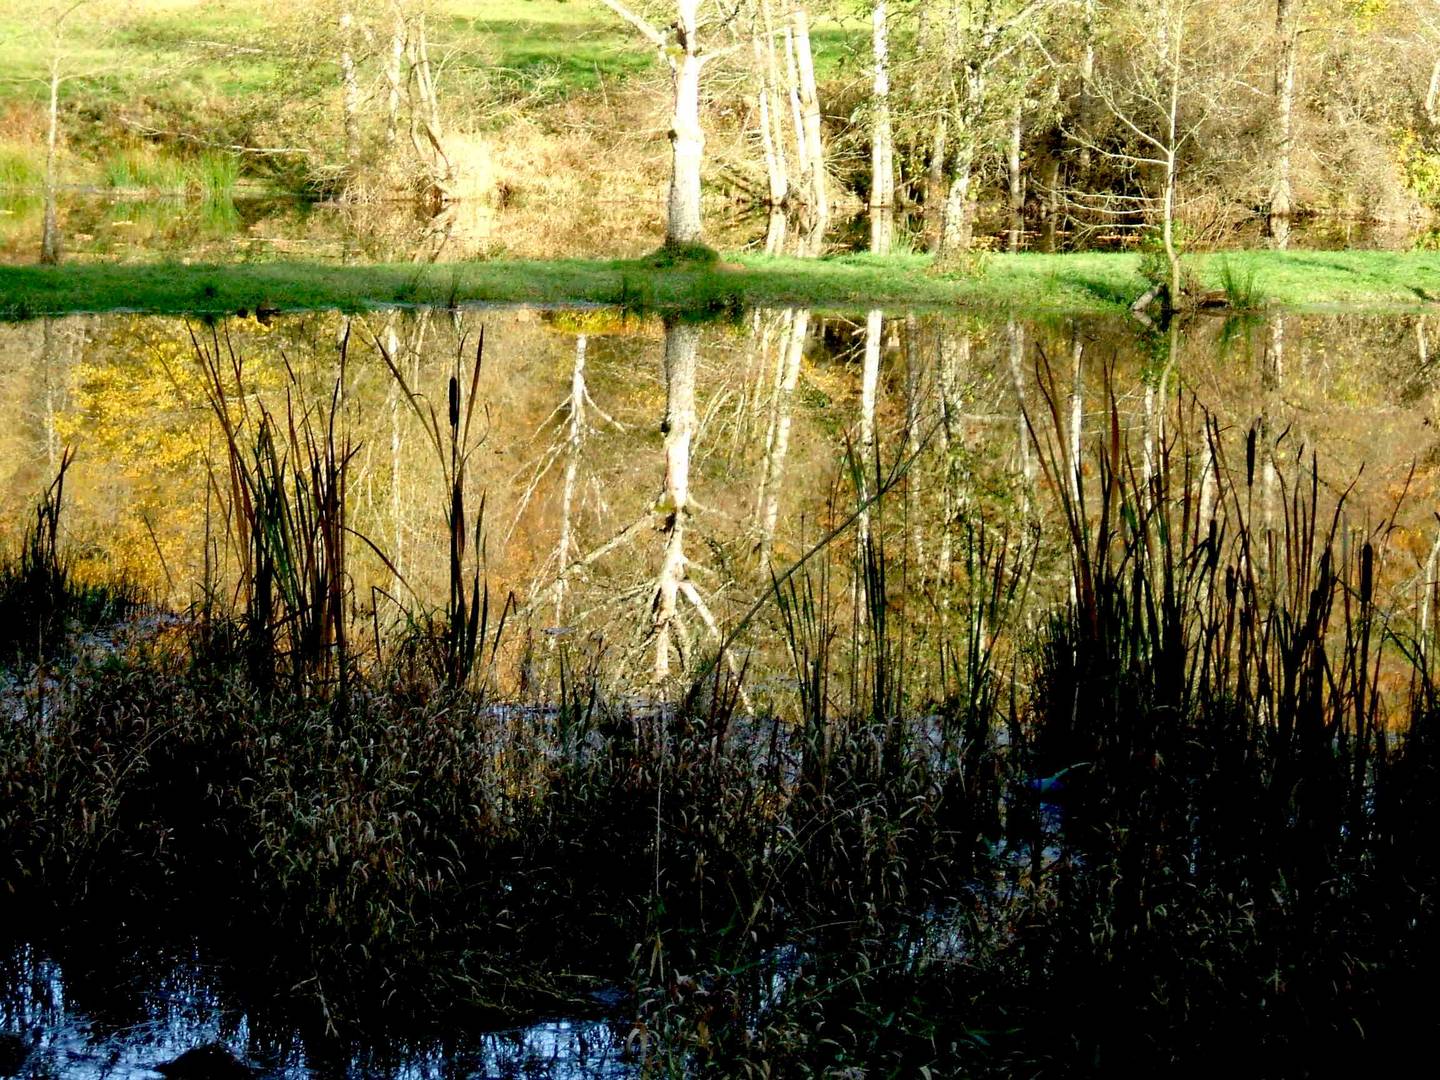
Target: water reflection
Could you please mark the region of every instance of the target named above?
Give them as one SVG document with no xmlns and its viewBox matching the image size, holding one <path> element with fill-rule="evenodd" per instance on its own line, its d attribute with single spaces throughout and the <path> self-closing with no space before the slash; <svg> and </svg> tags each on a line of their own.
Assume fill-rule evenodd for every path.
<svg viewBox="0 0 1440 1080">
<path fill-rule="evenodd" d="M 624 1059 L 620 1033 L 604 1019 L 554 1019 L 429 1042 L 403 1038 L 368 1043 L 344 1041 L 320 1028 L 305 1031 L 276 1013 L 274 1004 L 255 1013 L 241 996 L 225 989 L 197 951 L 164 951 L 151 947 L 122 955 L 100 950 L 109 964 L 102 968 L 78 960 L 61 962 L 33 945 L 21 944 L 0 952 L 0 1038 L 9 1052 L 0 1062 L 0 1074 L 31 1080 L 124 1080 L 157 1077 L 157 1067 L 199 1047 L 224 1046 L 217 1059 L 243 1061 L 252 1076 L 284 1080 L 460 1080 L 472 1077 L 536 1077 L 560 1080 L 600 1080 L 637 1074 L 635 1066 Z"/>
<path fill-rule="evenodd" d="M 427 409 L 442 411 L 457 352 L 485 324 L 485 359 L 475 388 L 484 417 L 469 470 L 469 506 L 486 499 L 485 568 L 494 594 L 514 597 L 533 632 L 603 638 L 617 671 L 658 678 L 687 670 L 799 555 L 880 490 L 900 463 L 904 514 L 885 512 L 886 542 L 931 589 L 964 577 L 955 552 L 958 534 L 976 516 L 1040 526 L 1054 522 L 1053 478 L 1041 473 L 1042 447 L 1054 442 L 1076 463 L 1117 424 L 1135 430 L 1135 468 L 1150 476 L 1163 456 L 1205 446 L 1201 406 L 1213 414 L 1219 441 L 1193 472 L 1213 513 L 1215 452 L 1243 462 L 1252 430 L 1257 506 L 1272 520 L 1283 511 L 1288 474 L 1315 452 L 1321 481 L 1336 496 L 1359 477 L 1346 510 L 1359 530 L 1394 516 L 1391 538 L 1423 559 L 1432 547 L 1437 444 L 1430 333 L 1423 317 L 1291 316 L 1242 325 L 1207 319 L 1155 335 L 1122 320 L 1004 321 L 872 311 L 855 319 L 800 310 L 760 311 L 731 326 L 636 320 L 617 312 L 397 312 L 345 318 L 325 313 L 197 326 L 181 320 L 120 315 L 48 319 L 0 328 L 9 365 L 0 396 L 0 513 L 14 538 L 66 444 L 79 450 L 69 482 L 68 534 L 81 573 L 125 572 L 179 609 L 194 600 L 207 577 L 234 572 L 222 447 L 191 335 L 215 342 L 234 382 L 235 402 L 316 408 L 340 382 L 338 421 L 350 446 L 350 525 L 374 547 L 357 545 L 350 568 L 357 604 L 372 596 L 383 617 L 405 602 L 439 603 L 447 591 L 446 484 L 423 421 Z M 1096 477 L 1069 469 L 1063 480 L 1077 498 Z M 383 349 L 422 405 L 419 414 L 406 402 Z M 337 345 L 348 325 L 351 343 L 346 364 Z M 869 508 L 860 513 L 859 535 L 872 528 Z"/>
</svg>

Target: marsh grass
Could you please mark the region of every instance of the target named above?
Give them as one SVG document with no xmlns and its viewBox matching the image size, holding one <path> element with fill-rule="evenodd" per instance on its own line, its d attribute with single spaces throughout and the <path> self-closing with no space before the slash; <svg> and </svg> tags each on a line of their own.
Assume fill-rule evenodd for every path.
<svg viewBox="0 0 1440 1080">
<path fill-rule="evenodd" d="M 1253 266 L 1239 267 L 1222 257 L 1219 264 L 1219 281 L 1229 307 L 1237 312 L 1253 312 L 1261 310 L 1266 304 L 1267 300 L 1265 293 L 1259 284 L 1257 269 Z"/>
<path fill-rule="evenodd" d="M 63 450 L 56 474 L 36 506 L 33 521 L 26 530 L 16 553 L 9 553 L 0 566 L 0 660 L 0 666 L 15 670 L 35 661 L 47 659 L 64 652 L 71 638 L 81 631 L 99 628 L 118 621 L 139 604 L 138 594 L 126 583 L 94 584 L 78 580 L 60 540 L 66 476 L 73 461 L 73 451 Z"/>
</svg>

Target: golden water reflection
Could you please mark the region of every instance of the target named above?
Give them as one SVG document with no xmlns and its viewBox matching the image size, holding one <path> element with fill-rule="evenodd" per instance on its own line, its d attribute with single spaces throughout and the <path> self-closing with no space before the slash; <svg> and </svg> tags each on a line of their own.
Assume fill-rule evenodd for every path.
<svg viewBox="0 0 1440 1080">
<path fill-rule="evenodd" d="M 0 326 L 7 369 L 0 401 L 0 522 L 12 548 L 67 446 L 77 454 L 67 481 L 65 531 L 79 573 L 97 577 L 121 572 L 176 609 L 197 602 L 205 585 L 232 588 L 236 561 L 225 443 L 197 356 L 214 349 L 230 386 L 229 407 L 322 417 L 333 401 L 338 431 L 353 452 L 348 468 L 349 579 L 349 601 L 359 618 L 395 619 L 405 607 L 443 604 L 449 579 L 445 454 L 432 435 L 444 428 L 452 373 L 467 398 L 476 341 L 485 332 L 466 472 L 470 512 L 484 500 L 484 558 L 493 595 L 515 595 L 516 623 L 531 642 L 605 639 L 621 672 L 638 679 L 692 669 L 783 572 L 833 528 L 856 519 L 811 566 L 843 566 L 856 536 L 876 532 L 893 567 L 888 588 L 935 612 L 966 579 L 963 549 L 977 522 L 1019 546 L 1036 534 L 1034 596 L 1063 600 L 1067 577 L 1048 455 L 1078 445 L 1087 485 L 1114 418 L 1126 432 L 1135 469 L 1159 468 L 1165 449 L 1203 451 L 1203 409 L 1214 413 L 1230 469 L 1243 471 L 1251 431 L 1259 447 L 1252 484 L 1264 514 L 1280 514 L 1313 453 L 1327 504 L 1348 488 L 1345 530 L 1384 537 L 1385 580 L 1396 606 L 1410 604 L 1434 570 L 1439 442 L 1433 328 L 1420 316 L 1295 316 L 1236 324 L 1208 318 L 1159 334 L 1120 320 L 1002 321 L 929 313 L 881 312 L 844 316 L 799 310 L 754 311 L 734 324 L 700 326 L 630 318 L 618 312 L 515 309 L 237 317 L 214 323 L 129 315 L 80 316 Z M 768 615 L 756 618 L 745 641 L 761 649 L 779 633 Z"/>
</svg>

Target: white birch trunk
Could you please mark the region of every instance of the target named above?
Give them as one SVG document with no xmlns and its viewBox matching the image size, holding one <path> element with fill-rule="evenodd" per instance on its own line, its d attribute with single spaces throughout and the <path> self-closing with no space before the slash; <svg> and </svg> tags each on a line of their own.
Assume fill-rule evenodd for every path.
<svg viewBox="0 0 1440 1080">
<path fill-rule="evenodd" d="M 1293 111 L 1296 77 L 1297 39 L 1296 8 L 1300 0 L 1277 0 L 1276 13 L 1277 59 L 1275 75 L 1275 98 L 1277 133 L 1274 188 L 1270 208 L 1270 229 L 1276 248 L 1283 250 L 1288 247 L 1292 209 L 1291 164 L 1293 145 Z"/>
<path fill-rule="evenodd" d="M 690 49 L 686 49 L 672 64 L 674 91 L 674 107 L 671 120 L 672 168 L 668 202 L 666 246 L 699 244 L 702 240 L 701 211 L 701 166 L 703 158 L 704 135 L 699 112 L 699 94 L 702 59 Z"/>
<path fill-rule="evenodd" d="M 60 60 L 57 54 L 51 58 L 50 67 L 47 143 L 43 198 L 43 217 L 40 261 L 45 264 L 58 264 L 61 256 L 61 244 L 57 211 L 58 165 L 58 134 L 59 128 L 58 101 L 60 81 Z"/>
<path fill-rule="evenodd" d="M 1023 115 L 1021 105 L 1017 102 L 1011 114 L 1007 163 L 1008 170 L 1010 226 L 1007 241 L 1008 250 L 1013 253 L 1019 251 L 1023 236 L 1023 226 L 1024 183 L 1021 168 L 1021 158 L 1023 131 Z"/>
<path fill-rule="evenodd" d="M 811 49 L 808 18 L 802 7 L 791 13 L 799 82 L 798 87 L 806 152 L 808 192 L 807 200 L 811 214 L 809 225 L 808 248 L 813 255 L 822 252 L 830 214 L 819 101 Z"/>
<path fill-rule="evenodd" d="M 893 242 L 894 218 L 894 178 L 893 137 L 889 101 L 889 90 L 887 6 L 885 0 L 875 0 L 872 10 L 872 42 L 873 64 L 871 183 L 869 206 L 870 226 L 870 249 L 873 254 L 889 255 Z"/>
</svg>

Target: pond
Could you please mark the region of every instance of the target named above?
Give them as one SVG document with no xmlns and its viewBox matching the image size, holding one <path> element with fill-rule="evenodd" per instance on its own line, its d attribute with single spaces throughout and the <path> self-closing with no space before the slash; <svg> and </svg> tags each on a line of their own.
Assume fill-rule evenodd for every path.
<svg viewBox="0 0 1440 1080">
<path fill-rule="evenodd" d="M 95 314 L 0 325 L 7 369 L 0 395 L 0 523 L 11 550 L 35 521 L 33 506 L 58 473 L 64 476 L 62 541 L 77 579 L 124 579 L 176 622 L 243 592 L 254 554 L 236 493 L 271 461 L 280 485 L 330 482 L 344 510 L 342 582 L 350 648 L 358 663 L 380 662 L 389 631 L 454 602 L 454 590 L 486 589 L 491 621 L 504 618 L 483 677 L 495 698 L 519 702 L 577 670 L 603 671 L 606 692 L 643 708 L 665 681 L 729 663 L 747 713 L 787 718 L 805 708 L 784 609 L 773 602 L 785 582 L 804 580 L 844 611 L 917 611 L 903 671 L 906 701 L 942 700 L 949 690 L 946 641 L 963 628 L 992 644 L 999 631 L 967 624 L 963 602 L 999 545 L 1031 627 L 1071 596 L 1064 513 L 1067 495 L 1095 512 L 1107 469 L 1196 492 L 1201 536 L 1241 498 L 1259 536 L 1280 537 L 1309 487 L 1342 545 L 1376 545 L 1376 589 L 1396 626 L 1427 626 L 1440 544 L 1433 515 L 1440 472 L 1435 327 L 1426 315 L 1291 315 L 1245 320 L 1202 317 L 1155 332 L 1125 320 L 1004 321 L 938 312 L 757 310 L 717 325 L 635 318 L 615 309 L 471 309 L 187 319 Z M 612 967 L 596 972 L 590 1010 L 498 1020 L 485 1030 L 341 1041 L 269 1004 L 263 975 L 237 972 L 191 940 L 81 947 L 43 927 L 0 953 L 0 1030 L 24 1042 L 23 1077 L 141 1077 L 188 1049 L 219 1041 L 269 1077 L 620 1076 L 640 1067 L 626 1055 L 634 1009 Z M 157 630 L 153 611 L 127 628 L 91 627 L 76 647 L 98 661 Z M 879 549 L 885 575 L 851 579 L 845 567 Z M 5 691 L 11 711 L 29 709 L 35 692 L 13 675 Z M 548 724 L 559 714 L 549 699 L 529 704 Z"/>
<path fill-rule="evenodd" d="M 899 312 L 840 315 L 776 309 L 709 326 L 631 319 L 620 312 L 516 310 L 402 311 L 351 317 L 327 313 L 200 322 L 129 315 L 54 318 L 0 327 L 9 366 L 0 407 L 0 516 L 15 537 L 68 446 L 76 457 L 66 479 L 66 536 L 81 572 L 117 571 L 178 610 L 193 600 L 222 528 L 217 481 L 228 469 L 203 358 L 220 359 L 237 408 L 254 401 L 276 415 L 331 407 L 349 451 L 349 525 L 363 540 L 352 552 L 355 595 L 440 602 L 447 587 L 446 462 L 433 443 L 445 433 L 446 380 L 458 372 L 466 400 L 475 377 L 465 485 L 473 508 L 484 498 L 483 544 L 491 593 L 515 601 L 536 632 L 583 641 L 602 627 L 617 648 L 642 631 L 669 542 L 665 498 L 688 500 L 682 553 L 699 605 L 685 619 L 701 635 L 708 615 L 729 626 L 763 592 L 772 567 L 785 568 L 855 507 L 857 494 L 889 481 L 905 496 L 884 512 L 905 526 L 916 560 L 939 558 L 953 507 L 973 497 L 1004 522 L 1055 522 L 1040 450 L 1054 405 L 1064 439 L 1087 449 L 1107 434 L 1112 406 L 1125 427 L 1150 428 L 1135 450 L 1153 453 L 1169 412 L 1169 437 L 1203 442 L 1201 409 L 1212 413 L 1233 464 L 1253 426 L 1263 424 L 1280 475 L 1315 453 L 1322 483 L 1335 495 L 1355 484 L 1345 509 L 1358 530 L 1396 514 L 1392 534 L 1428 552 L 1430 499 L 1439 452 L 1431 323 L 1425 316 L 1312 315 L 1239 322 L 1207 317 L 1160 335 L 1123 320 L 1010 321 Z M 665 437 L 667 409 L 688 429 L 684 441 Z"/>
<path fill-rule="evenodd" d="M 247 189 L 209 199 L 83 188 L 62 190 L 58 203 L 65 256 L 82 261 L 133 261 L 166 257 L 193 263 L 248 261 L 452 261 L 480 258 L 589 258 L 601 251 L 612 257 L 637 257 L 660 246 L 662 203 L 620 202 L 598 198 L 559 212 L 547 205 L 496 205 L 490 200 L 458 200 L 434 214 L 403 198 L 354 203 L 312 200 L 289 194 Z M 1339 218 L 1297 222 L 1292 246 L 1315 250 L 1408 250 L 1418 243 L 1410 228 Z M 44 207 L 38 191 L 0 188 L 0 263 L 30 263 L 38 254 Z M 763 210 L 719 201 L 707 212 L 711 243 L 721 250 L 764 249 L 770 224 Z M 1029 221 L 1018 239 L 1022 250 L 1044 251 L 1129 249 L 1140 239 L 1134 230 L 1073 234 L 1045 221 Z M 865 251 L 870 226 L 864 210 L 839 217 L 826 239 L 829 251 Z M 1008 221 L 993 207 L 980 220 L 979 247 L 1003 251 L 1009 240 Z M 1258 217 L 1227 232 L 1220 244 L 1226 248 L 1264 247 L 1263 220 Z M 896 226 L 903 245 L 921 251 L 925 225 L 918 214 L 901 214 Z M 784 250 L 803 254 L 807 241 L 792 224 Z"/>
</svg>

